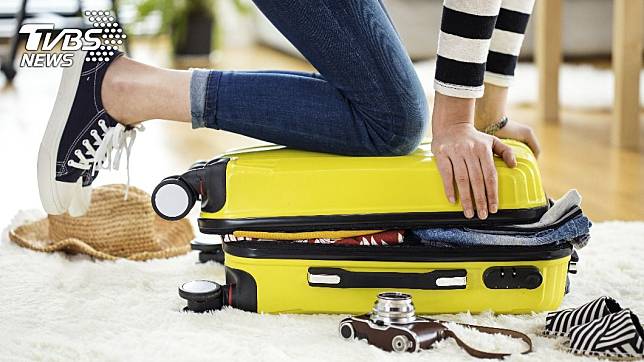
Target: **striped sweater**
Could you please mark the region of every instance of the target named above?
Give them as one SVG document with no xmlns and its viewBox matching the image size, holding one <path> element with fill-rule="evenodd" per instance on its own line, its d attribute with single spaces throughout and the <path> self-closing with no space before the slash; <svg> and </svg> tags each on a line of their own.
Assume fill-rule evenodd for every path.
<svg viewBox="0 0 644 362">
<path fill-rule="evenodd" d="M 515 68 L 529 18 L 534 4 L 534 0 L 444 0 L 444 4 L 439 38 L 434 90 L 442 94 L 462 98 L 477 98 L 483 96 L 484 82 L 504 87 L 509 86 L 513 77 Z"/>
</svg>

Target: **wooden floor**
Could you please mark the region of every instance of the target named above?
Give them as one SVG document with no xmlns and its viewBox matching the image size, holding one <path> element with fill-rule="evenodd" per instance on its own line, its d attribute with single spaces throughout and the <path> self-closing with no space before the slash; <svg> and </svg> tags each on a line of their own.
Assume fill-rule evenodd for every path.
<svg viewBox="0 0 644 362">
<path fill-rule="evenodd" d="M 584 197 L 583 208 L 593 221 L 612 220 L 644 220 L 644 152 L 619 150 L 609 145 L 611 114 L 600 112 L 562 112 L 562 125 L 546 126 L 537 121 L 533 108 L 512 108 L 509 115 L 513 118 L 534 125 L 542 143 L 543 155 L 539 161 L 547 194 L 556 198 L 572 187 L 578 189 Z M 21 69 L 13 85 L 7 85 L 0 75 L 0 159 L 3 165 L 0 212 L 0 219 L 4 223 L 12 217 L 18 209 L 39 208 L 35 166 L 38 146 L 56 93 L 60 70 Z M 146 123 L 147 130 L 138 136 L 131 159 L 131 183 L 150 192 L 163 177 L 182 172 L 195 160 L 208 158 L 226 149 L 253 144 L 259 141 L 221 131 L 204 130 L 194 131 L 184 124 L 158 121 Z M 211 67 L 222 69 L 278 69 L 311 70 L 310 65 L 298 59 L 261 47 L 242 49 L 226 49 L 219 53 Z M 147 41 L 133 44 L 133 58 L 152 64 L 171 66 L 164 43 Z M 99 183 L 125 182 L 126 176 L 123 170 L 99 176 Z"/>
</svg>

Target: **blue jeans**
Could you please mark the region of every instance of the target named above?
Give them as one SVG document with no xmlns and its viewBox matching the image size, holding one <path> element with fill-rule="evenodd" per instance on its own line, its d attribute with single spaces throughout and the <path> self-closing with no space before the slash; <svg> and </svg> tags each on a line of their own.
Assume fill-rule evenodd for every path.
<svg viewBox="0 0 644 362">
<path fill-rule="evenodd" d="M 232 71 L 194 70 L 191 81 L 191 110 L 194 128 L 205 127 L 224 130 L 299 149 L 358 156 L 391 156 L 407 154 L 416 148 L 424 135 L 428 117 L 427 102 L 418 77 L 385 9 L 379 0 L 354 0 L 346 1 L 324 0 L 255 0 L 255 4 L 267 17 L 293 44 L 320 73 L 276 71 Z"/>
<path fill-rule="evenodd" d="M 487 230 L 465 228 L 445 228 L 417 229 L 413 231 L 415 235 L 421 238 L 423 244 L 436 247 L 465 247 L 489 245 L 500 246 L 528 246 L 557 245 L 568 242 L 578 249 L 582 248 L 589 242 L 591 222 L 586 216 L 580 215 L 566 222 L 559 226 L 536 232 L 498 232 L 491 227 Z"/>
</svg>

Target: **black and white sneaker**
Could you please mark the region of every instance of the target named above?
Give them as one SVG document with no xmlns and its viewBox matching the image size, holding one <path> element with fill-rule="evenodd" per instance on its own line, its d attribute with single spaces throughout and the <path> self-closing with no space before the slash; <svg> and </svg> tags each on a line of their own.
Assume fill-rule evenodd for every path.
<svg viewBox="0 0 644 362">
<path fill-rule="evenodd" d="M 114 50 L 113 55 L 108 61 L 98 61 L 88 58 L 85 51 L 79 51 L 74 54 L 73 65 L 64 69 L 56 101 L 40 146 L 38 158 L 38 183 L 42 205 L 48 214 L 60 214 L 68 212 L 73 216 L 79 216 L 85 213 L 89 206 L 92 182 L 96 178 L 99 168 L 112 168 L 112 151 L 116 150 L 113 167 L 117 169 L 121 154 L 124 149 L 128 155 L 137 130 L 121 125 L 104 110 L 101 98 L 101 86 L 106 71 L 110 63 L 122 54 Z"/>
</svg>

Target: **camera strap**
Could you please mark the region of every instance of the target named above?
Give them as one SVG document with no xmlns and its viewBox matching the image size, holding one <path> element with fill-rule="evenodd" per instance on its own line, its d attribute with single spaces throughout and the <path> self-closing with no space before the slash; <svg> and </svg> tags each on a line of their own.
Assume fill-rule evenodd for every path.
<svg viewBox="0 0 644 362">
<path fill-rule="evenodd" d="M 528 349 L 520 353 L 525 354 L 532 352 L 532 340 L 525 334 L 517 331 L 506 329 L 457 323 L 456 324 L 474 329 L 480 332 L 490 334 L 501 334 L 516 339 L 520 339 L 527 344 Z M 470 346 L 461 339 L 451 330 L 444 324 L 445 329 L 443 332 L 446 337 L 452 337 L 460 347 L 464 349 L 471 356 L 479 358 L 492 359 L 503 359 L 503 358 L 511 355 L 510 353 L 488 352 L 479 350 Z"/>
</svg>

